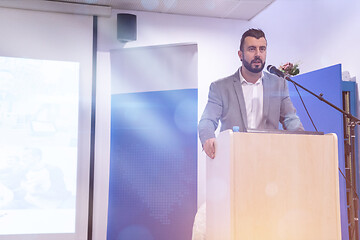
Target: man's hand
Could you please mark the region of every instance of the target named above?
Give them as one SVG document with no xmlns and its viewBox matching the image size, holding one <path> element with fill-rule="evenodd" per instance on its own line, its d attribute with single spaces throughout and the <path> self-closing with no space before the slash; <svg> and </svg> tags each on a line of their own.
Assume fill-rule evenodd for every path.
<svg viewBox="0 0 360 240">
<path fill-rule="evenodd" d="M 215 155 L 215 142 L 216 138 L 211 138 L 206 140 L 204 145 L 203 148 L 206 154 L 212 159 L 214 159 Z"/>
</svg>

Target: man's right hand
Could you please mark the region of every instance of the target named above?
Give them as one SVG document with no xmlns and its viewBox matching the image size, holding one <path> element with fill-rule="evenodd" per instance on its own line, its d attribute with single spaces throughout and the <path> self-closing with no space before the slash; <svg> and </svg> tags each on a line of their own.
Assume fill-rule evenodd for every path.
<svg viewBox="0 0 360 240">
<path fill-rule="evenodd" d="M 215 142 L 216 138 L 211 138 L 206 140 L 204 145 L 203 148 L 206 154 L 212 159 L 214 159 L 215 155 Z"/>
</svg>

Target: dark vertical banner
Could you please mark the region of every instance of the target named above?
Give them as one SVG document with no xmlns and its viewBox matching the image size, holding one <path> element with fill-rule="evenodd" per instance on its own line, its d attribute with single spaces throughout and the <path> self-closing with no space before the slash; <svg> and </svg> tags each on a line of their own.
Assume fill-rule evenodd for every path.
<svg viewBox="0 0 360 240">
<path fill-rule="evenodd" d="M 165 73 L 153 72 L 152 77 L 146 77 L 147 81 L 154 81 L 152 88 L 156 85 L 160 86 L 158 91 L 123 92 L 112 88 L 111 109 L 111 131 L 110 174 L 107 240 L 114 240 L 182 240 L 191 239 L 193 221 L 197 208 L 197 105 L 198 94 L 196 88 L 186 88 L 190 85 L 179 88 L 181 82 L 174 83 L 177 87 L 171 87 L 171 82 L 179 78 L 179 66 L 169 66 L 173 61 L 167 61 L 167 56 L 174 59 L 173 47 L 168 48 L 170 54 L 164 54 L 166 49 L 160 48 L 161 54 L 157 54 L 155 48 L 143 49 L 148 58 L 153 54 L 153 61 L 148 63 L 145 70 L 138 65 L 133 67 L 136 76 L 152 69 L 151 64 L 156 64 L 156 69 L 161 69 Z M 126 73 L 120 78 L 114 78 L 114 73 L 111 81 L 119 81 L 112 86 L 116 88 L 124 84 L 126 89 L 135 89 L 134 85 L 139 84 L 142 91 L 144 78 L 131 79 L 132 74 Z M 125 56 L 132 57 L 131 61 L 142 55 L 137 48 L 135 56 L 126 51 Z M 197 72 L 192 73 L 184 72 L 183 76 L 195 76 L 193 84 L 197 85 Z M 132 70 L 127 66 L 121 73 Z M 160 82 L 163 82 L 166 90 L 162 89 Z M 188 83 L 192 82 L 187 79 L 182 82 Z M 175 46 L 175 50 L 179 51 L 179 46 Z M 139 63 L 144 58 L 139 57 Z M 116 71 L 121 72 L 118 67 Z"/>
</svg>

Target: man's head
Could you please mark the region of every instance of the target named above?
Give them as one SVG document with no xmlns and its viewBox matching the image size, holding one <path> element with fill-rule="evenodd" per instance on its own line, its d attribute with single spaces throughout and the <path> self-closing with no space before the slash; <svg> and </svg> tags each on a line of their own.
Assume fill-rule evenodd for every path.
<svg viewBox="0 0 360 240">
<path fill-rule="evenodd" d="M 259 29 L 248 29 L 242 36 L 240 45 L 240 49 L 238 52 L 239 57 L 242 62 L 244 67 L 249 71 L 253 73 L 260 73 L 263 69 L 265 65 L 266 55 L 266 51 L 267 43 L 265 35 L 263 31 Z"/>
</svg>

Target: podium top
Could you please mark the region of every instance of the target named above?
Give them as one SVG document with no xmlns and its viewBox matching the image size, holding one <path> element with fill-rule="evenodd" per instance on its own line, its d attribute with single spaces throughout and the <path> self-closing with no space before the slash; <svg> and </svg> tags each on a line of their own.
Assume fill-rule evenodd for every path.
<svg viewBox="0 0 360 240">
<path fill-rule="evenodd" d="M 265 133 L 282 134 L 293 134 L 310 135 L 324 135 L 324 132 L 305 131 L 289 131 L 285 130 L 269 129 L 247 129 L 247 131 L 245 132 L 252 133 Z"/>
</svg>

